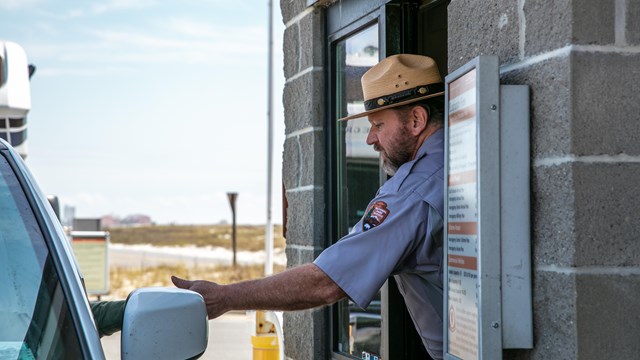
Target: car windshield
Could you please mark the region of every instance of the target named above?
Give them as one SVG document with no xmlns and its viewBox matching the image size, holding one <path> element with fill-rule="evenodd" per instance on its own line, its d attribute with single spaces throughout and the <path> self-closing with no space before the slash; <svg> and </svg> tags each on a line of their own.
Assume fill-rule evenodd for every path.
<svg viewBox="0 0 640 360">
<path fill-rule="evenodd" d="M 75 329 L 69 311 L 68 305 L 51 257 L 33 212 L 13 171 L 4 157 L 0 155 L 0 359 L 76 359 L 82 357 Z"/>
</svg>

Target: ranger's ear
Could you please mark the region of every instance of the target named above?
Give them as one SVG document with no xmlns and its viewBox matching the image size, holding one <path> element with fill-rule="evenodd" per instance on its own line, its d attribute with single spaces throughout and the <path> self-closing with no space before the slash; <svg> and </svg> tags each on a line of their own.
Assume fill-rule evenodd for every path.
<svg viewBox="0 0 640 360">
<path fill-rule="evenodd" d="M 429 119 L 429 115 L 427 111 L 421 106 L 415 106 L 411 109 L 410 116 L 410 120 L 411 130 L 412 134 L 416 136 L 422 133 L 426 129 Z"/>
</svg>

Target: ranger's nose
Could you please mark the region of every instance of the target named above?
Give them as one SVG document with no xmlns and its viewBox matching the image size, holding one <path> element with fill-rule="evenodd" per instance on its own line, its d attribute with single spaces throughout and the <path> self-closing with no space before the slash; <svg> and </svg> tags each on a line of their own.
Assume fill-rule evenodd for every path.
<svg viewBox="0 0 640 360">
<path fill-rule="evenodd" d="M 376 131 L 374 126 L 371 126 L 368 133 L 367 137 L 366 142 L 368 145 L 373 145 L 378 142 L 377 131 Z"/>
</svg>

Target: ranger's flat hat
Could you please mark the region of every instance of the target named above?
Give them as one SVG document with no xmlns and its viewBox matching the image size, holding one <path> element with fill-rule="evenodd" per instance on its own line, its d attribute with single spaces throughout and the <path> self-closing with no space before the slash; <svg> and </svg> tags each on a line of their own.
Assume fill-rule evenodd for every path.
<svg viewBox="0 0 640 360">
<path fill-rule="evenodd" d="M 362 77 L 361 82 L 363 91 L 365 111 L 339 119 L 341 121 L 362 117 L 374 112 L 407 104 L 421 100 L 444 95 L 444 85 L 436 64 L 432 58 L 425 56 L 409 54 L 400 54 L 388 57 L 382 60 L 366 72 Z"/>
</svg>

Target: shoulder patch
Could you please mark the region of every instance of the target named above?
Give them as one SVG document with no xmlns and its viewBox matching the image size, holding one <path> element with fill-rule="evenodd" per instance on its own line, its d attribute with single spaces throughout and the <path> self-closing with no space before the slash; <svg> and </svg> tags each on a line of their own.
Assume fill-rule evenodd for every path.
<svg viewBox="0 0 640 360">
<path fill-rule="evenodd" d="M 387 208 L 387 204 L 382 201 L 377 201 L 369 207 L 365 213 L 363 221 L 363 232 L 371 229 L 382 224 L 390 212 Z"/>
</svg>

